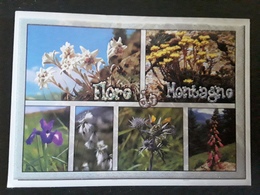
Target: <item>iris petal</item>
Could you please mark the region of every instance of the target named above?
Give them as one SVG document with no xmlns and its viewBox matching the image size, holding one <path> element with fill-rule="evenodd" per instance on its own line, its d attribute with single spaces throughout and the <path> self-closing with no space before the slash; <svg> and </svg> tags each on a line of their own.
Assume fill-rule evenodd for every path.
<svg viewBox="0 0 260 195">
<path fill-rule="evenodd" d="M 47 132 L 51 131 L 51 130 L 53 127 L 54 120 L 53 120 L 48 123 L 43 119 L 40 120 L 41 127 L 43 131 L 43 132 Z"/>
<path fill-rule="evenodd" d="M 40 135 L 41 137 L 42 142 L 45 143 L 50 144 L 52 141 L 55 133 L 53 132 L 47 133 L 43 131 L 42 131 Z"/>
<path fill-rule="evenodd" d="M 57 130 L 54 134 L 52 141 L 52 142 L 58 146 L 62 145 L 63 142 L 62 133 L 58 131 Z"/>
<path fill-rule="evenodd" d="M 34 128 L 33 131 L 29 136 L 26 141 L 26 144 L 30 145 L 33 141 L 36 135 L 40 133 L 40 131 L 39 131 Z"/>
</svg>

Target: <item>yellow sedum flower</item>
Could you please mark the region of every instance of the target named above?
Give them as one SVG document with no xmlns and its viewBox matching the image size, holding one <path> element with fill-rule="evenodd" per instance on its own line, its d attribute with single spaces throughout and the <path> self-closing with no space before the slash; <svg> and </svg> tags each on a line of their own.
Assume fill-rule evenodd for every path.
<svg viewBox="0 0 260 195">
<path fill-rule="evenodd" d="M 188 43 L 182 41 L 181 40 L 178 44 L 182 46 L 184 46 Z"/>
<path fill-rule="evenodd" d="M 193 55 L 189 55 L 185 58 L 188 60 L 190 60 L 195 57 Z"/>
<path fill-rule="evenodd" d="M 159 58 L 163 56 L 162 52 L 158 52 L 153 55 L 157 58 Z"/>
<path fill-rule="evenodd" d="M 210 39 L 209 35 L 204 35 L 206 36 L 201 35 L 200 37 L 199 35 L 199 39 L 203 41 Z"/>
<path fill-rule="evenodd" d="M 159 47 L 154 45 L 149 49 L 152 51 L 157 51 L 161 48 Z"/>
<path fill-rule="evenodd" d="M 179 50 L 182 48 L 180 46 L 176 45 L 177 46 L 173 46 L 173 50 L 176 50 L 174 51 Z"/>
<path fill-rule="evenodd" d="M 159 65 L 164 66 L 166 65 L 166 62 L 162 61 L 164 62 L 159 62 Z"/>
<path fill-rule="evenodd" d="M 212 59 L 212 58 L 216 58 L 218 55 L 219 54 L 211 53 L 213 54 L 208 54 L 208 57 Z"/>
<path fill-rule="evenodd" d="M 200 64 L 201 64 L 207 61 L 203 59 L 201 59 L 199 60 L 195 63 Z"/>
<path fill-rule="evenodd" d="M 170 57 L 173 58 L 179 58 L 180 56 L 180 54 L 178 53 L 174 53 L 170 54 Z"/>
<path fill-rule="evenodd" d="M 175 35 L 180 37 L 184 36 L 185 33 L 186 35 L 186 31 L 177 31 L 175 34 Z"/>
<path fill-rule="evenodd" d="M 201 51 L 197 53 L 198 55 L 202 56 L 206 55 L 206 52 L 205 51 Z"/>
<path fill-rule="evenodd" d="M 165 53 L 166 54 L 170 54 L 171 53 L 166 47 L 163 51 L 163 55 Z"/>
<path fill-rule="evenodd" d="M 159 46 L 163 49 L 170 46 L 168 45 L 170 44 L 162 44 Z"/>
<path fill-rule="evenodd" d="M 188 42 L 188 38 L 184 37 L 183 37 L 181 41 L 182 42 L 187 43 Z"/>
<path fill-rule="evenodd" d="M 167 63 L 172 62 L 174 60 L 171 58 L 164 58 L 164 62 Z"/>
<path fill-rule="evenodd" d="M 201 43 L 202 46 L 208 45 L 209 43 L 209 41 L 203 40 Z"/>
<path fill-rule="evenodd" d="M 196 38 L 193 42 L 193 44 L 199 47 L 201 46 L 201 44 Z"/>
<path fill-rule="evenodd" d="M 146 55 L 146 59 L 150 61 L 151 61 L 156 58 L 155 57 L 155 56 L 148 55 L 147 57 Z"/>
<path fill-rule="evenodd" d="M 190 83 L 188 84 L 193 83 L 193 80 L 191 79 L 186 79 L 182 81 L 185 83 Z"/>
</svg>

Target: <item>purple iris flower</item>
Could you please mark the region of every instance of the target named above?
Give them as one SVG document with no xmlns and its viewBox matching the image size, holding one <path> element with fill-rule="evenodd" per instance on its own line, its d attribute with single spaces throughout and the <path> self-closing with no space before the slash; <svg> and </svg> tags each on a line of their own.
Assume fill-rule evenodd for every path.
<svg viewBox="0 0 260 195">
<path fill-rule="evenodd" d="M 26 141 L 26 142 L 29 146 L 33 141 L 36 135 L 38 135 L 41 137 L 42 143 L 46 143 L 49 144 L 52 142 L 58 146 L 62 145 L 63 142 L 62 133 L 56 130 L 53 133 L 52 131 L 54 120 L 53 120 L 48 123 L 43 119 L 41 119 L 40 122 L 42 130 L 43 131 L 40 131 L 35 128 L 34 128 L 32 133 L 30 135 Z"/>
</svg>

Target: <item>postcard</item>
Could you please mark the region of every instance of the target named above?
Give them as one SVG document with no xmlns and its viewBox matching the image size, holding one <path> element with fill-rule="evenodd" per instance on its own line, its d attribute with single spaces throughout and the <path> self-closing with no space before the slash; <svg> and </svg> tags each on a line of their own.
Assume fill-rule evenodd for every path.
<svg viewBox="0 0 260 195">
<path fill-rule="evenodd" d="M 125 186 L 129 185 L 174 186 L 231 185 L 251 185 L 250 152 L 250 95 L 249 27 L 249 19 L 191 18 L 118 16 L 17 11 L 15 19 L 15 29 L 13 63 L 13 72 L 8 187 L 49 187 L 82 186 Z"/>
</svg>

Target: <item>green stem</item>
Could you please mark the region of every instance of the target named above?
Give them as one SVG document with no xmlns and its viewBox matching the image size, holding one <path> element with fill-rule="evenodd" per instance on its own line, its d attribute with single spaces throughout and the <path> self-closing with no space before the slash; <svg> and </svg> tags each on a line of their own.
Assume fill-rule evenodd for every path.
<svg viewBox="0 0 260 195">
<path fill-rule="evenodd" d="M 66 149 L 56 156 L 56 158 L 57 158 L 67 151 L 68 151 L 69 148 L 66 148 Z"/>
<path fill-rule="evenodd" d="M 37 145 L 38 157 L 41 171 L 43 171 L 41 160 L 40 151 L 39 140 L 38 136 L 36 136 L 37 138 Z"/>
<path fill-rule="evenodd" d="M 60 162 L 66 165 L 67 165 L 67 162 L 64 161 L 56 157 L 52 156 L 51 158 Z"/>
<path fill-rule="evenodd" d="M 31 167 L 32 167 L 34 172 L 37 172 L 37 169 L 32 165 L 33 164 L 29 162 L 24 159 L 24 162 Z"/>
<path fill-rule="evenodd" d="M 151 153 L 150 162 L 149 171 L 152 171 L 153 162 L 154 152 L 152 150 Z"/>
<path fill-rule="evenodd" d="M 44 159 L 45 165 L 45 171 L 48 172 L 48 166 L 49 168 L 48 161 L 47 146 L 47 144 L 45 143 L 46 144 L 42 143 L 42 147 Z"/>
</svg>

